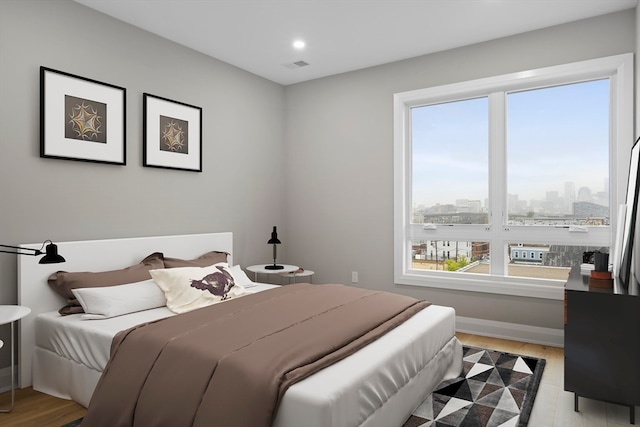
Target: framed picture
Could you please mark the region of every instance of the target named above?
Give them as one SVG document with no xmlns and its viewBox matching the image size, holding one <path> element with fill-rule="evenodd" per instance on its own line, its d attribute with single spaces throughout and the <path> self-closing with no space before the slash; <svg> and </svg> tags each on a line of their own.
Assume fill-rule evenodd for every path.
<svg viewBox="0 0 640 427">
<path fill-rule="evenodd" d="M 143 98 L 143 166 L 202 172 L 202 108 L 144 93 Z"/>
<path fill-rule="evenodd" d="M 637 218 L 640 214 L 640 138 L 638 138 L 632 147 L 626 199 L 626 213 L 624 220 L 621 242 L 617 242 L 617 246 L 620 250 L 619 265 L 613 267 L 618 267 L 618 278 L 626 290 L 636 279 L 632 276 L 640 277 L 639 272 L 634 272 L 633 268 L 634 264 L 634 257 L 638 257 L 638 248 L 634 248 L 634 243 L 638 239 L 637 235 L 640 231 L 636 229 Z"/>
<path fill-rule="evenodd" d="M 126 165 L 126 160 L 126 89 L 113 85 L 40 66 L 40 122 L 41 127 L 40 138 L 40 157 Z"/>
</svg>

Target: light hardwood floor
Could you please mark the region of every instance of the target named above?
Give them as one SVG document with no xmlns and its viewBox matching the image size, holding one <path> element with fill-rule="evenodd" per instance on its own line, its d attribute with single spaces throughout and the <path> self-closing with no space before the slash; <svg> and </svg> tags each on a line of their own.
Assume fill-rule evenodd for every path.
<svg viewBox="0 0 640 427">
<path fill-rule="evenodd" d="M 5 427 L 60 427 L 85 415 L 86 409 L 72 401 L 60 399 L 35 391 L 31 387 L 16 390 L 15 399 L 15 405 L 13 411 L 9 413 L 0 413 L 0 426 Z M 0 397 L 0 407 L 5 408 L 10 407 L 10 393 L 3 393 Z"/>
<path fill-rule="evenodd" d="M 457 335 L 463 344 L 536 357 L 546 359 L 546 365 L 529 423 L 529 427 L 616 427 L 629 426 L 629 411 L 626 407 L 580 398 L 580 412 L 573 412 L 573 394 L 563 391 L 563 370 L 564 356 L 563 349 L 559 348 L 459 333 Z M 83 416 L 87 410 L 74 402 L 55 398 L 26 388 L 21 390 L 16 390 L 15 408 L 10 414 L 0 413 L 0 427 L 59 427 Z M 10 401 L 10 393 L 5 393 L 0 396 L 0 407 L 7 407 Z"/>
</svg>

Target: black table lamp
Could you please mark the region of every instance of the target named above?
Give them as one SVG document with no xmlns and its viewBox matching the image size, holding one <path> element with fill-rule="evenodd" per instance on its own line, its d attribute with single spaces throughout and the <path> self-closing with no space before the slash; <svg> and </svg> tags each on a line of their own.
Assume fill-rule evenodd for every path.
<svg viewBox="0 0 640 427">
<path fill-rule="evenodd" d="M 46 240 L 40 249 L 34 249 L 0 244 L 0 248 L 13 249 L 12 251 L 0 249 L 0 253 L 7 253 L 19 255 L 24 255 L 37 256 L 44 255 L 39 262 L 41 264 L 48 264 L 65 262 L 65 260 L 60 254 L 59 256 L 57 246 L 49 240 Z M 46 252 L 41 252 L 44 247 Z"/>
<path fill-rule="evenodd" d="M 274 225 L 270 240 L 266 243 L 274 245 L 273 246 L 273 265 L 267 265 L 266 264 L 265 269 L 272 270 L 279 270 L 284 268 L 284 266 L 282 265 L 276 265 L 276 250 L 277 252 L 276 246 L 282 242 L 278 239 L 276 228 Z"/>
</svg>

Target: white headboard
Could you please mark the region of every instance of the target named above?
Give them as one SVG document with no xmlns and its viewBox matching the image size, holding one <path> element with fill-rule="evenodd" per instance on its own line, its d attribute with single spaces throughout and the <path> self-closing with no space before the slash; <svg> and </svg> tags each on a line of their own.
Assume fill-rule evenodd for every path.
<svg viewBox="0 0 640 427">
<path fill-rule="evenodd" d="M 91 271 L 95 272 L 119 269 L 134 265 L 153 252 L 162 252 L 168 257 L 192 259 L 210 251 L 223 251 L 233 254 L 233 236 L 231 232 L 217 233 L 99 240 L 68 242 L 56 242 L 59 254 L 67 260 L 63 264 L 39 264 L 40 257 L 18 256 L 18 304 L 29 307 L 32 312 L 20 321 L 19 330 L 19 383 L 21 388 L 32 385 L 32 356 L 35 345 L 35 317 L 41 313 L 55 311 L 65 305 L 66 301 L 52 290 L 47 283 L 47 279 L 51 273 L 61 270 L 66 271 Z M 23 247 L 39 249 L 43 243 L 19 245 Z M 228 264 L 233 265 L 231 255 Z"/>
</svg>

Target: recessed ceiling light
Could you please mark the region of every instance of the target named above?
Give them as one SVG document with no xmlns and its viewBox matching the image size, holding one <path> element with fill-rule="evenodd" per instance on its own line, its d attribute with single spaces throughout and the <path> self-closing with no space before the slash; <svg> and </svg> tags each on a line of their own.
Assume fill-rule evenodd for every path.
<svg viewBox="0 0 640 427">
<path fill-rule="evenodd" d="M 293 44 L 294 48 L 299 49 L 303 49 L 305 46 L 305 42 L 301 40 L 295 40 Z"/>
</svg>

